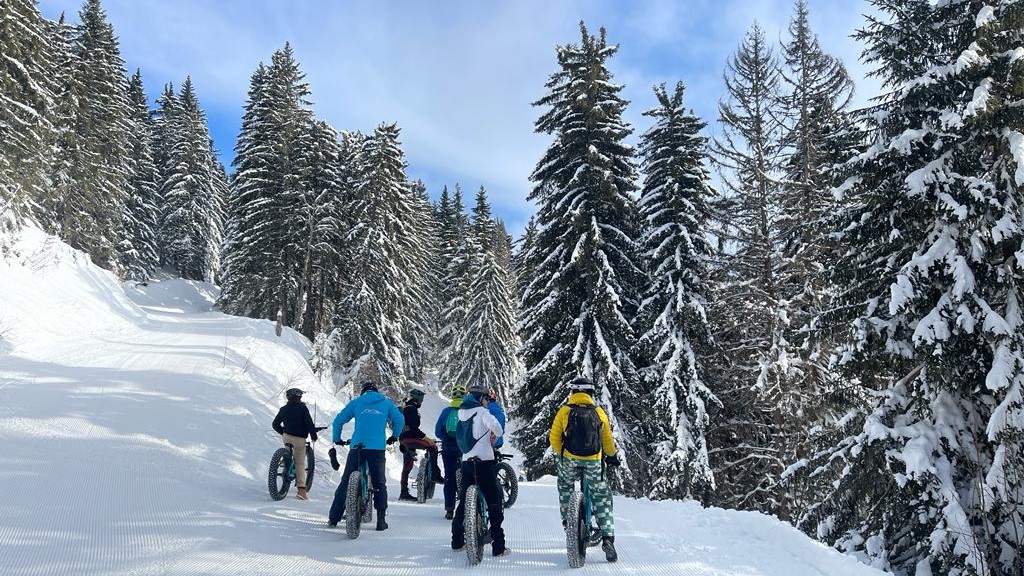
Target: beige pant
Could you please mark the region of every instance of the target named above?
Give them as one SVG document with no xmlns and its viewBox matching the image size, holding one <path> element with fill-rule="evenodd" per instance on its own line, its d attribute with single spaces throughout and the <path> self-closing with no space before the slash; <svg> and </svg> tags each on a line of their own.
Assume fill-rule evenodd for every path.
<svg viewBox="0 0 1024 576">
<path fill-rule="evenodd" d="M 288 434 L 282 434 L 284 444 L 291 444 L 293 448 L 293 456 L 296 474 L 296 488 L 306 488 L 305 455 L 306 439 Z"/>
</svg>

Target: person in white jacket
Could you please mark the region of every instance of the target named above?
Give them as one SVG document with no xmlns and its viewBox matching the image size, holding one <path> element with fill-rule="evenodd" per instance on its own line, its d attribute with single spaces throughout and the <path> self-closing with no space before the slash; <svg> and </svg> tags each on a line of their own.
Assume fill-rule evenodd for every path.
<svg viewBox="0 0 1024 576">
<path fill-rule="evenodd" d="M 490 401 L 488 388 L 473 385 L 469 389 L 458 411 L 460 428 L 471 432 L 471 438 L 459 438 L 460 445 L 467 441 L 473 445 L 464 447 L 461 466 L 462 482 L 452 525 L 452 550 L 461 550 L 465 544 L 465 496 L 467 486 L 476 484 L 486 501 L 493 557 L 508 555 L 503 528 L 503 501 L 497 479 L 495 454 L 493 442 L 504 433 L 502 425 L 486 406 Z"/>
</svg>

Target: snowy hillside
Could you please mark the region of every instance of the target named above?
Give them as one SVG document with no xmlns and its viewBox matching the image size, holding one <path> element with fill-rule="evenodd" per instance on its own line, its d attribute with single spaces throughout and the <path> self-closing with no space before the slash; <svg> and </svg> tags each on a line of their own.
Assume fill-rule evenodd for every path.
<svg viewBox="0 0 1024 576">
<path fill-rule="evenodd" d="M 392 501 L 387 533 L 365 532 L 356 542 L 324 527 L 329 498 L 339 477 L 326 464 L 326 443 L 318 444 L 318 472 L 309 501 L 271 501 L 266 490 L 267 461 L 280 442 L 268 426 L 287 386 L 309 389 L 308 402 L 317 406 L 318 423 L 325 425 L 342 404 L 318 384 L 305 361 L 309 343 L 292 331 L 275 337 L 273 323 L 228 316 L 210 310 L 215 290 L 206 284 L 172 280 L 128 289 L 61 242 L 29 229 L 16 244 L 15 254 L 0 262 L 0 485 L 0 572 L 6 575 L 75 574 L 433 574 L 465 569 L 465 555 L 451 552 L 440 502 L 424 506 Z M 612 567 L 595 558 L 580 573 L 731 575 L 867 575 L 879 573 L 808 539 L 787 525 L 758 514 L 703 509 L 691 503 L 616 500 L 620 562 Z M 507 534 L 514 555 L 498 560 L 487 557 L 478 571 L 525 574 L 566 570 L 553 481 L 522 484 L 519 503 L 507 514 Z M 390 465 L 392 500 L 397 495 L 398 457 Z M 432 423 L 442 402 L 432 398 L 423 419 Z"/>
</svg>

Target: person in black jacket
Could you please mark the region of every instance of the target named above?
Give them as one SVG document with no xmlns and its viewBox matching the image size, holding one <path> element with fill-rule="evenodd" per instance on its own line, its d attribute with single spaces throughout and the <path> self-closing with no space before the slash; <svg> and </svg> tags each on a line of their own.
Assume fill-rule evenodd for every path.
<svg viewBox="0 0 1024 576">
<path fill-rule="evenodd" d="M 287 404 L 281 407 L 272 424 L 273 429 L 280 434 L 285 445 L 290 445 L 293 451 L 296 474 L 297 498 L 301 500 L 307 500 L 305 460 L 306 439 L 308 435 L 314 443 L 317 439 L 316 428 L 307 406 L 301 400 L 304 391 L 296 388 L 291 388 L 286 391 Z"/>
<path fill-rule="evenodd" d="M 425 394 L 422 390 L 412 389 L 403 409 L 403 415 L 405 419 L 405 427 L 400 436 L 401 447 L 403 454 L 403 469 L 401 477 L 400 500 L 416 500 L 409 491 L 408 484 L 410 474 L 416 460 L 415 453 L 417 449 L 424 449 L 430 451 L 433 456 L 433 468 L 431 473 L 435 482 L 443 483 L 444 479 L 438 464 L 438 447 L 436 441 L 426 437 L 425 433 L 420 429 L 421 419 L 419 412 Z"/>
</svg>

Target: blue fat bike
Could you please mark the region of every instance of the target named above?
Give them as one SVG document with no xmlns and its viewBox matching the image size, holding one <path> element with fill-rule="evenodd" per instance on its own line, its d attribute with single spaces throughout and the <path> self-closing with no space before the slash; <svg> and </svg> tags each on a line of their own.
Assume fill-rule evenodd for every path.
<svg viewBox="0 0 1024 576">
<path fill-rule="evenodd" d="M 361 444 L 351 445 L 350 450 L 355 450 L 358 464 L 358 468 L 350 473 L 345 502 L 345 523 L 346 535 L 352 539 L 358 538 L 361 528 L 361 524 L 373 521 L 373 510 L 374 490 L 370 480 L 368 464 L 363 457 L 364 446 Z M 343 440 L 336 443 L 343 446 L 349 445 L 350 441 Z"/>
<path fill-rule="evenodd" d="M 597 526 L 589 484 L 585 477 L 580 479 L 581 489 L 572 491 L 566 515 L 566 524 L 565 528 L 568 562 L 569 568 L 581 568 L 585 563 L 587 548 L 600 545 L 602 541 L 602 530 Z"/>
<path fill-rule="evenodd" d="M 293 447 L 290 443 L 277 449 L 272 456 L 268 472 L 268 490 L 272 499 L 276 501 L 284 499 L 287 495 L 291 485 L 296 479 L 296 473 L 293 454 Z M 307 443 L 305 450 L 306 490 L 310 490 L 312 486 L 315 472 L 315 458 L 311 443 Z M 327 427 L 315 427 L 318 433 Z"/>
</svg>

